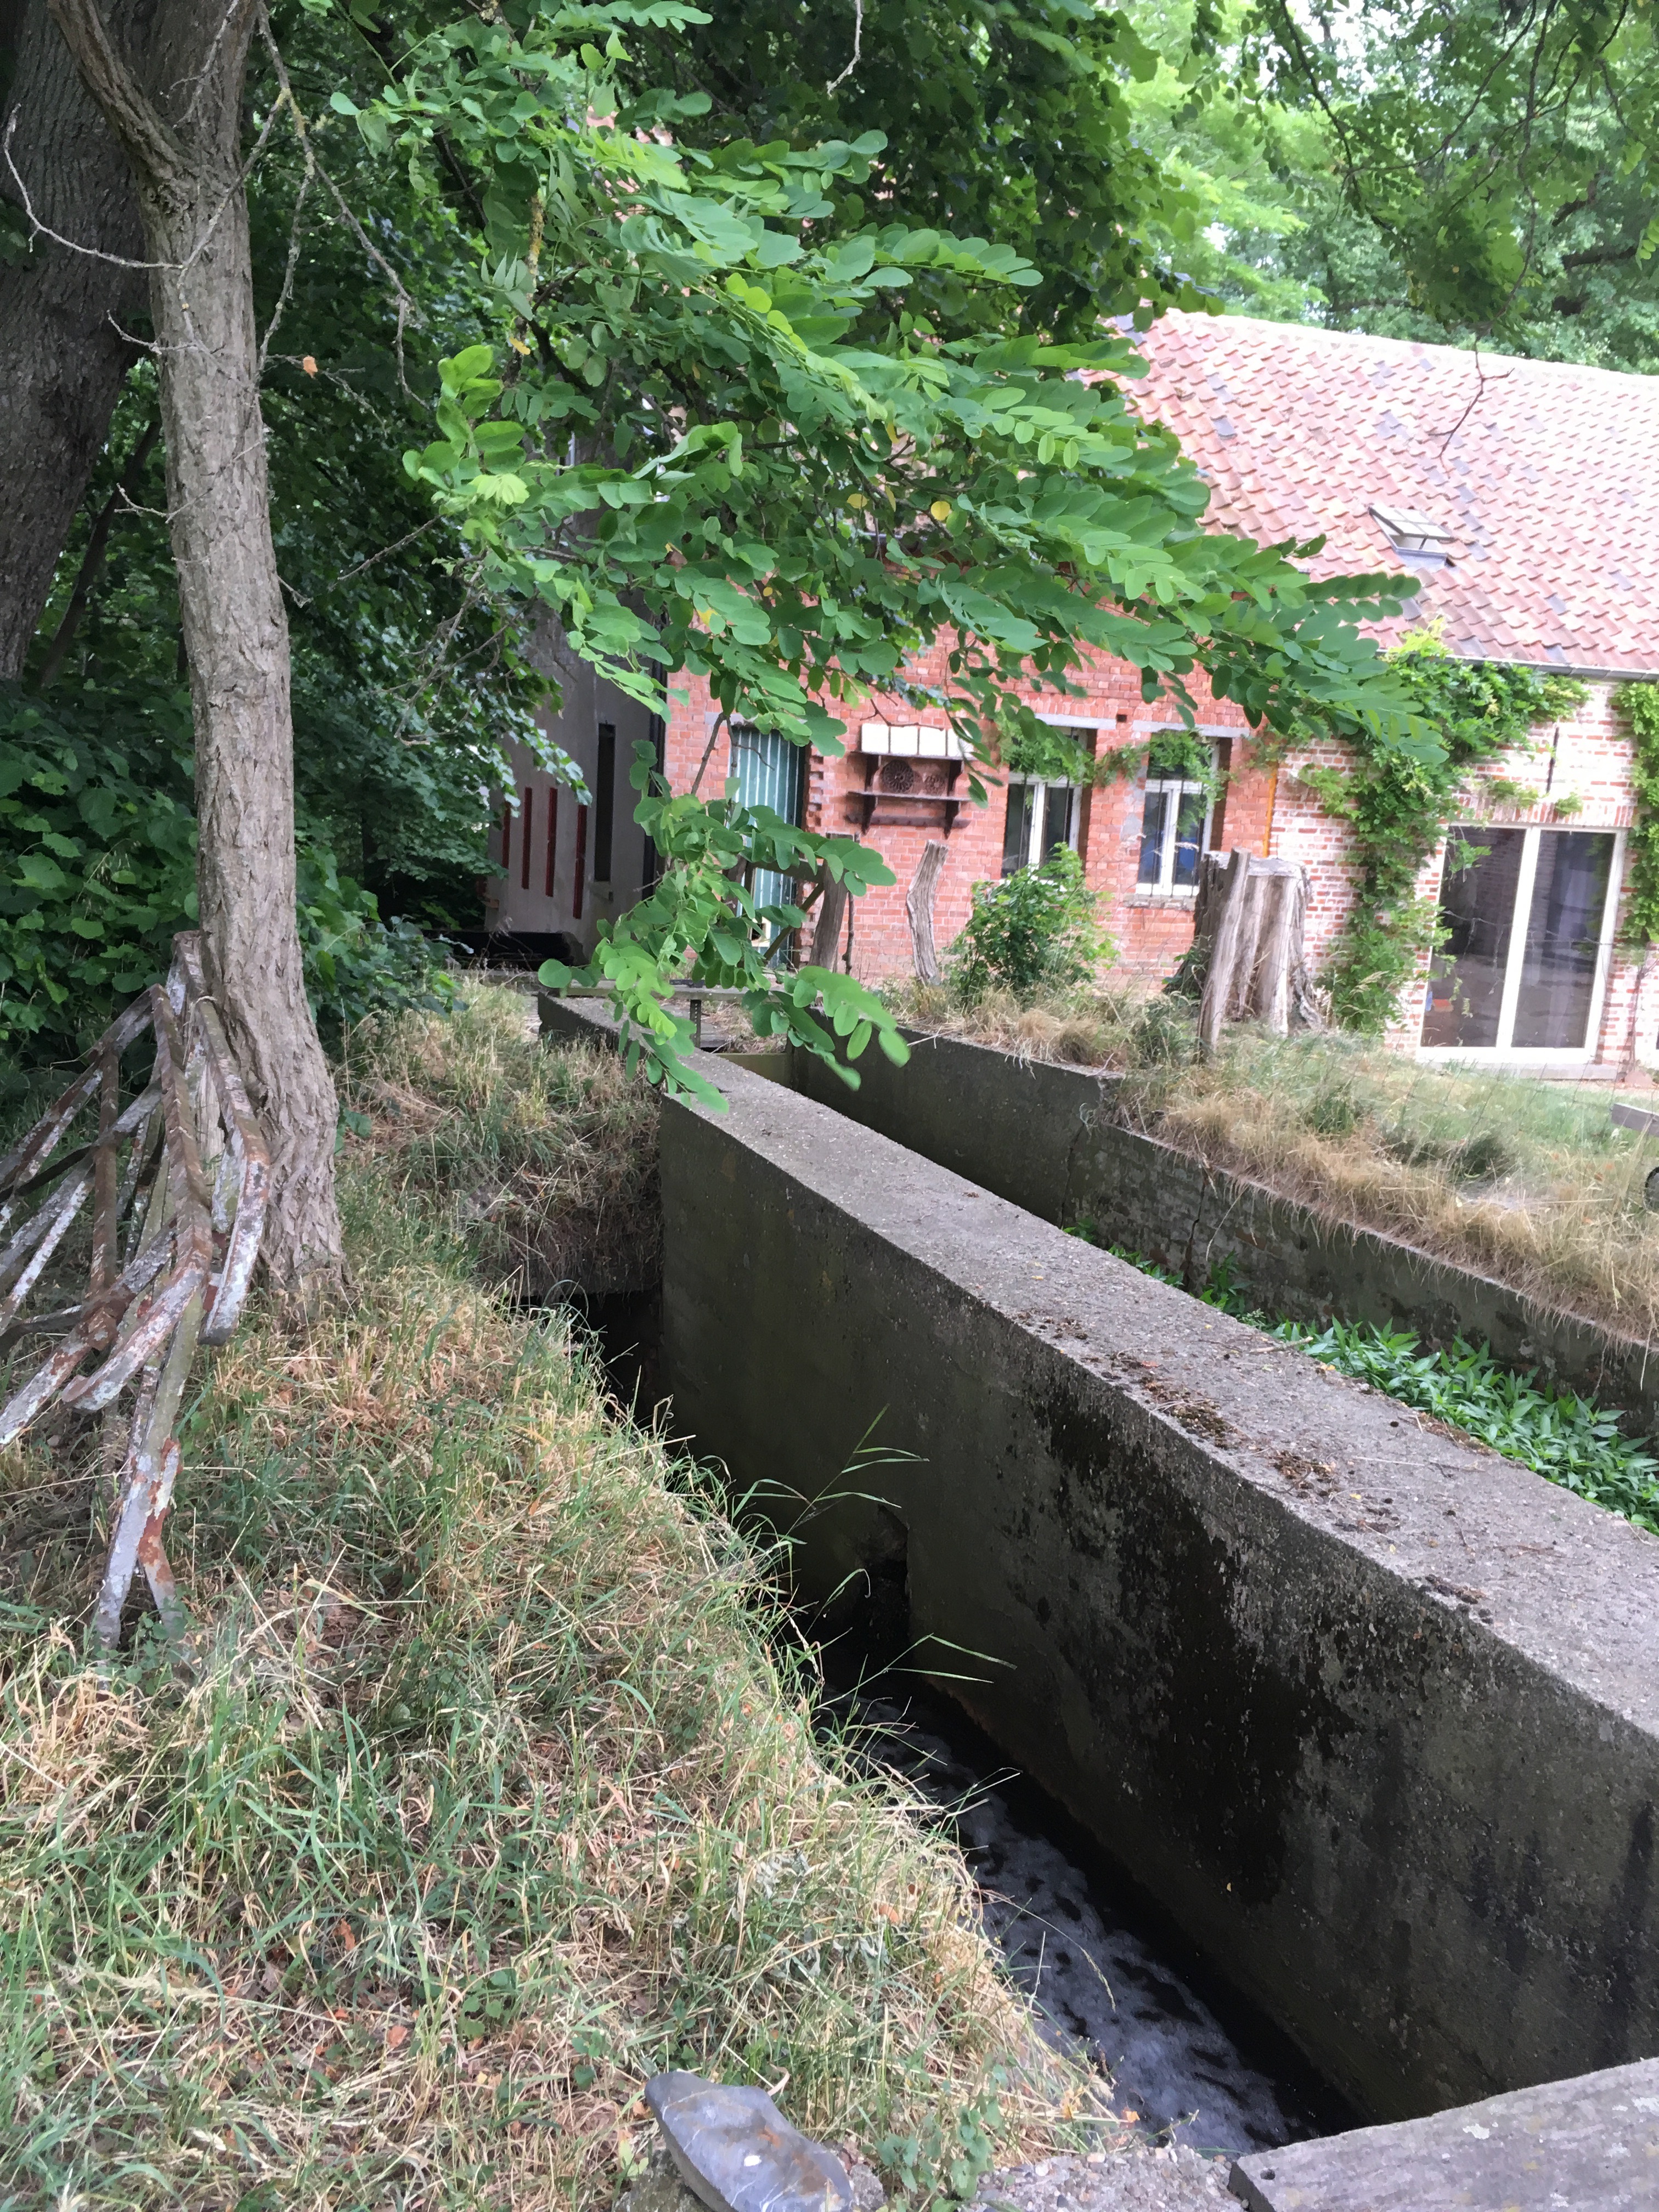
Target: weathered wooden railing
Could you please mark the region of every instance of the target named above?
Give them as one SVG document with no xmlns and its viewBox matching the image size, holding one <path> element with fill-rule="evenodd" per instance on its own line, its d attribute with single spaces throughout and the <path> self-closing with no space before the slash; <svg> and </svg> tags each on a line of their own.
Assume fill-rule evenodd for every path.
<svg viewBox="0 0 1659 2212">
<path fill-rule="evenodd" d="M 198 1344 L 222 1344 L 233 1334 L 247 1292 L 263 1231 L 270 1172 L 269 1148 L 204 981 L 197 934 L 178 935 L 167 983 L 152 986 L 102 1035 L 82 1072 L 0 1166 L 0 1352 L 37 1338 L 57 1343 L 0 1408 L 0 1449 L 15 1440 L 53 1403 L 106 1415 L 106 1468 L 115 1467 L 108 1558 L 95 1618 L 99 1641 L 112 1650 L 134 1572 L 142 1565 L 163 1622 L 175 1633 L 184 1616 L 161 1539 L 179 1463 L 174 1425 Z M 93 1212 L 84 1295 L 67 1304 L 52 1265 L 89 1200 Z M 120 1059 L 148 1030 L 155 1038 L 150 1079 L 124 1108 L 120 1099 Z M 95 1107 L 97 1135 L 66 1152 L 58 1148 Z M 130 1416 L 118 1404 L 131 1392 Z"/>
</svg>

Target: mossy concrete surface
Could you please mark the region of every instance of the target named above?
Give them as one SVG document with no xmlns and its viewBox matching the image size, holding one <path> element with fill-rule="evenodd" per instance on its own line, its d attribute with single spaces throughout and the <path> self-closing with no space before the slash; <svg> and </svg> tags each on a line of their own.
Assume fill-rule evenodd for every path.
<svg viewBox="0 0 1659 2212">
<path fill-rule="evenodd" d="M 1490 1344 L 1499 1364 L 1632 1413 L 1659 1429 L 1659 1361 L 1647 1343 L 1571 1315 L 1547 1312 L 1509 1285 L 1378 1231 L 1338 1220 L 1111 1119 L 1116 1077 L 1017 1057 L 962 1038 L 910 1034 L 911 1060 L 898 1070 L 871 1048 L 859 1060 L 860 1088 L 850 1091 L 823 1060 L 795 1049 L 787 1058 L 791 1086 L 1053 1223 L 1090 1222 L 1099 1242 L 1122 1246 L 1180 1273 L 1189 1288 L 1200 1289 L 1217 1264 L 1230 1262 L 1233 1284 L 1268 1312 L 1322 1325 L 1334 1318 L 1411 1330 L 1431 1346 L 1449 1346 L 1458 1338 Z"/>
<path fill-rule="evenodd" d="M 882 1634 L 939 1675 L 1007 1753 L 1072 1808 L 1365 2112 L 1395 2118 L 1640 2057 L 1659 2046 L 1659 1902 L 1654 1893 L 1659 1718 L 1651 1626 L 1659 1615 L 1659 1541 L 1477 1449 L 1427 1431 L 1384 1400 L 789 1089 L 705 1061 L 730 1110 L 664 1106 L 665 1345 L 675 1415 L 792 1535 L 802 1596 L 832 1609 L 873 1591 Z"/>
<path fill-rule="evenodd" d="M 1463 2212 L 1635 2212 L 1659 2203 L 1659 2060 L 1524 2090 L 1402 2124 L 1367 2130 L 1243 2158 L 1233 2167 L 1232 2188 L 1252 2212 L 1435 2212 L 1440 2208 L 1465 2208 Z"/>
</svg>

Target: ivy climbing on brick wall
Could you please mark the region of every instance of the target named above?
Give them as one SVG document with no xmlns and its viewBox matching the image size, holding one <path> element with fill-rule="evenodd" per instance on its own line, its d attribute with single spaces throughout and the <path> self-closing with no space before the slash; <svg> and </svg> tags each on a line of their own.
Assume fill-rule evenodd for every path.
<svg viewBox="0 0 1659 2212">
<path fill-rule="evenodd" d="M 1441 761 L 1432 763 L 1370 732 L 1351 740 L 1352 762 L 1341 769 L 1311 766 L 1301 769 L 1298 781 L 1316 793 L 1328 812 L 1351 826 L 1352 854 L 1362 872 L 1352 906 L 1322 977 L 1331 991 L 1333 1018 L 1342 1027 L 1378 1035 L 1396 1018 L 1400 997 L 1436 932 L 1437 902 L 1416 896 L 1418 874 L 1459 811 L 1462 792 L 1475 771 L 1527 745 L 1532 730 L 1577 708 L 1588 695 L 1582 682 L 1526 668 L 1464 660 L 1449 652 L 1436 624 L 1410 635 L 1392 648 L 1387 658 L 1410 683 L 1419 711 L 1437 729 L 1444 750 Z M 1653 750 L 1655 801 L 1659 801 L 1659 738 Z M 1494 796 L 1522 797 L 1519 786 L 1492 786 Z M 1659 906 L 1659 845 L 1655 845 L 1655 900 Z"/>
<path fill-rule="evenodd" d="M 1630 856 L 1623 935 L 1636 945 L 1659 940 L 1659 683 L 1634 679 L 1620 686 L 1613 702 L 1629 724 L 1633 743 L 1632 781 L 1639 811 L 1630 835 Z"/>
</svg>

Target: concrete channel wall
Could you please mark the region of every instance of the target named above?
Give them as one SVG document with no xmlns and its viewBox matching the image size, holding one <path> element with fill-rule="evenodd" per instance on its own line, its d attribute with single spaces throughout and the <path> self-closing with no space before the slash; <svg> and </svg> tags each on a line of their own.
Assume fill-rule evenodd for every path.
<svg viewBox="0 0 1659 2212">
<path fill-rule="evenodd" d="M 677 1429 L 691 1432 L 791 1534 L 803 1599 L 831 1607 L 867 1589 L 902 1612 L 884 1632 L 937 1652 L 945 1682 L 1006 1753 L 1063 1802 L 1370 2117 L 1397 2118 L 1644 2056 L 1659 2047 L 1659 1687 L 1651 1647 L 1659 1607 L 1659 1540 L 1476 1448 L 1425 1431 L 1384 1400 L 783 1085 L 705 1060 L 730 1106 L 724 1115 L 666 1103 L 662 1121 L 665 1355 Z M 555 1027 L 604 1034 L 560 1008 Z"/>
<path fill-rule="evenodd" d="M 1410 1330 L 1432 1346 L 1449 1346 L 1456 1337 L 1490 1343 L 1498 1361 L 1635 1414 L 1643 1425 L 1659 1431 L 1659 1357 L 1648 1344 L 1570 1316 L 1541 1312 L 1511 1288 L 1377 1231 L 1331 1220 L 1246 1178 L 1208 1167 L 1192 1154 L 1111 1121 L 1113 1078 L 1050 1064 L 1024 1062 L 1007 1053 L 957 1038 L 913 1036 L 910 1064 L 896 1070 L 872 1048 L 860 1059 L 860 1088 L 852 1091 L 816 1056 L 793 1050 L 780 1070 L 795 1088 L 1054 1223 L 1091 1221 L 1101 1241 L 1133 1250 L 1181 1274 L 1188 1289 L 1201 1290 L 1213 1266 L 1231 1261 L 1232 1281 L 1268 1312 L 1322 1324 L 1334 1317 Z"/>
</svg>

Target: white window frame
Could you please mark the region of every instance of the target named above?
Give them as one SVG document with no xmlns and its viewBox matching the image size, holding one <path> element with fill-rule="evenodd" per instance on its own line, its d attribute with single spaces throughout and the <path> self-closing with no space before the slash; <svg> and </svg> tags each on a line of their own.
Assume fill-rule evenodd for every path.
<svg viewBox="0 0 1659 2212">
<path fill-rule="evenodd" d="M 1416 1019 L 1416 1057 L 1429 1063 L 1502 1062 L 1513 1066 L 1583 1066 L 1595 1062 L 1624 878 L 1626 832 L 1608 825 L 1576 822 L 1569 827 L 1578 833 L 1611 836 L 1613 842 L 1584 1043 L 1577 1047 L 1515 1048 L 1511 1043 L 1524 963 L 1525 929 L 1535 881 L 1540 837 L 1564 831 L 1553 826 L 1480 823 L 1453 823 L 1448 836 L 1499 828 L 1522 827 L 1525 837 L 1511 914 L 1508 957 L 1496 1039 L 1492 1046 L 1427 1046 L 1420 1039 L 1426 1012 L 1427 979 Z M 1439 878 L 1433 896 L 1439 900 Z M 1440 865 L 1443 878 L 1444 846 Z"/>
<path fill-rule="evenodd" d="M 1044 795 L 1041 803 L 1032 805 L 1025 857 L 1020 866 L 1037 867 L 1044 858 L 1043 836 L 1047 817 L 1047 793 L 1060 789 L 1072 793 L 1066 844 L 1073 852 L 1078 851 L 1080 824 L 1082 786 L 1063 779 L 1042 780 L 1019 774 L 1010 774 L 1006 780 L 1010 793 L 1017 785 L 1042 792 Z"/>
<path fill-rule="evenodd" d="M 1174 833 L 1178 823 L 1181 796 L 1193 792 L 1203 795 L 1206 804 L 1198 840 L 1200 854 L 1208 850 L 1214 809 L 1214 798 L 1208 786 L 1195 778 L 1148 777 L 1142 787 L 1141 827 L 1137 830 L 1136 878 L 1131 896 L 1142 898 L 1188 901 L 1196 897 L 1197 884 L 1176 885 L 1173 880 L 1177 840 Z M 1159 793 L 1171 793 L 1173 803 L 1167 811 L 1165 839 L 1160 857 L 1159 878 L 1154 885 L 1139 880 L 1139 848 L 1144 840 L 1145 797 Z"/>
</svg>

